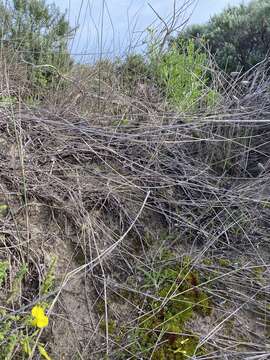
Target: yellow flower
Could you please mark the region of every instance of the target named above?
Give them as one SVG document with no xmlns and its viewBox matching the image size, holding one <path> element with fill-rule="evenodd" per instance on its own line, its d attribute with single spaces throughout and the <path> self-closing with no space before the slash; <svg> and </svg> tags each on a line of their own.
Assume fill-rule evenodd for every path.
<svg viewBox="0 0 270 360">
<path fill-rule="evenodd" d="M 48 317 L 45 315 L 44 310 L 40 305 L 37 305 L 33 307 L 31 313 L 33 317 L 33 319 L 31 323 L 32 325 L 37 327 L 39 328 L 43 328 L 47 326 L 49 321 Z"/>
</svg>

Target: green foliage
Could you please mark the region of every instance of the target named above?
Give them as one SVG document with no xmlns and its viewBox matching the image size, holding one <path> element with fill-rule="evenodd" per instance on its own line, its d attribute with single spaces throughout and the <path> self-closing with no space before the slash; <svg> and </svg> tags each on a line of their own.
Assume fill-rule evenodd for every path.
<svg viewBox="0 0 270 360">
<path fill-rule="evenodd" d="M 25 101 L 26 105 L 32 108 L 37 108 L 40 104 L 40 103 L 39 99 L 33 96 L 30 96 L 26 97 Z"/>
<path fill-rule="evenodd" d="M 150 69 L 149 65 L 146 60 L 142 55 L 138 54 L 130 54 L 125 58 L 123 62 L 118 61 L 117 72 L 119 73 L 121 81 L 123 87 L 129 90 L 134 90 L 134 87 L 139 80 L 143 81 L 147 80 L 150 76 Z"/>
<path fill-rule="evenodd" d="M 9 263 L 6 261 L 1 261 L 0 264 L 0 287 L 2 286 L 4 281 L 6 280 L 7 272 L 7 271 L 9 267 Z"/>
<path fill-rule="evenodd" d="M 182 266 L 171 261 L 159 268 L 148 271 L 141 269 L 143 276 L 143 286 L 141 290 L 143 294 L 146 290 L 151 296 L 144 298 L 143 307 L 145 314 L 138 319 L 137 327 L 134 329 L 132 337 L 133 340 L 130 351 L 137 354 L 142 359 L 167 360 L 184 360 L 192 356 L 203 354 L 203 349 L 197 347 L 199 343 L 199 338 L 187 329 L 187 322 L 192 319 L 195 314 L 202 317 L 208 315 L 211 311 L 210 301 L 206 294 L 199 288 L 201 281 L 198 273 L 192 269 L 188 259 L 184 259 Z"/>
<path fill-rule="evenodd" d="M 33 355 L 33 349 L 38 339 L 39 330 L 37 330 L 31 325 L 30 320 L 30 316 L 27 314 L 9 315 L 5 310 L 0 313 L 1 322 L 0 323 L 0 360 L 10 360 L 16 358 L 20 359 L 24 359 L 28 358 Z M 46 359 L 51 360 L 47 353 L 42 343 L 38 343 L 38 350 L 41 356 Z"/>
<path fill-rule="evenodd" d="M 270 2 L 267 0 L 253 0 L 247 5 L 231 6 L 226 9 L 220 14 L 215 16 L 205 25 L 194 25 L 190 27 L 183 33 L 177 37 L 176 42 L 181 48 L 181 42 L 185 39 L 195 38 L 206 41 L 219 66 L 228 72 L 243 70 L 246 71 L 266 57 L 269 51 L 270 37 Z"/>
<path fill-rule="evenodd" d="M 21 359 L 26 359 L 33 355 L 33 349 L 37 344 L 37 350 L 43 359 L 50 360 L 50 358 L 42 343 L 38 342 L 38 337 L 39 331 L 33 323 L 33 317 L 30 313 L 30 311 L 26 313 L 19 312 L 18 314 L 14 315 L 6 310 L 0 310 L 0 360 L 4 360 L 16 358 Z M 9 303 L 16 300 L 20 294 L 23 280 L 27 272 L 27 266 L 22 264 L 15 275 L 7 301 Z M 53 256 L 48 270 L 40 287 L 40 295 L 46 295 L 53 289 L 55 274 L 55 269 L 57 258 Z M 0 287 L 6 278 L 6 273 L 8 269 L 8 262 L 0 262 Z M 44 309 L 48 307 L 49 303 L 43 303 L 42 306 Z"/>
<path fill-rule="evenodd" d="M 207 63 L 207 54 L 196 48 L 193 40 L 183 41 L 176 46 L 172 46 L 161 56 L 151 56 L 151 64 L 157 79 L 157 81 L 164 90 L 167 97 L 170 103 L 182 111 L 194 111 L 198 109 L 202 103 L 205 103 L 212 106 L 215 102 L 215 93 L 213 90 L 209 90 L 207 85 L 208 81 L 208 77 L 204 67 Z"/>
<path fill-rule="evenodd" d="M 10 335 L 7 339 L 2 353 L 1 351 L 0 359 L 3 360 L 12 360 L 13 354 L 15 348 L 17 343 L 18 343 L 18 340 L 16 335 Z"/>
<path fill-rule="evenodd" d="M 109 335 L 113 336 L 115 334 L 116 330 L 116 322 L 112 320 L 110 320 L 108 321 L 108 325 L 107 325 L 106 324 L 105 320 L 104 320 L 100 322 L 100 326 L 99 324 L 101 330 L 102 330 L 105 334 L 107 326 L 109 326 L 108 327 L 108 331 Z"/>
<path fill-rule="evenodd" d="M 16 346 L 19 342 L 19 332 L 13 331 L 14 323 L 15 325 L 18 320 L 19 322 L 19 316 L 8 316 L 5 310 L 1 310 L 0 314 L 0 318 L 2 318 L 0 324 L 0 360 L 3 360 L 12 359 L 13 353 Z"/>
<path fill-rule="evenodd" d="M 0 107 L 8 108 L 12 106 L 15 102 L 16 101 L 15 97 L 11 96 L 1 96 L 0 99 Z M 5 206 L 3 205 L 5 204 L 1 205 L 0 206 L 0 210 L 1 212 L 1 207 Z"/>
<path fill-rule="evenodd" d="M 8 303 L 9 303 L 16 300 L 20 294 L 21 287 L 21 283 L 28 270 L 26 265 L 24 264 L 22 264 L 16 274 L 13 281 L 11 291 L 8 299 Z"/>
<path fill-rule="evenodd" d="M 223 267 L 227 267 L 232 265 L 231 261 L 229 259 L 222 258 L 218 259 L 218 261 L 219 265 Z"/>
<path fill-rule="evenodd" d="M 42 355 L 40 356 L 46 360 L 52 360 L 49 356 L 45 348 L 42 344 L 39 344 L 38 346 L 39 354 Z"/>
<path fill-rule="evenodd" d="M 55 279 L 55 270 L 56 266 L 57 258 L 55 255 L 52 259 L 48 270 L 41 285 L 41 289 L 40 291 L 41 295 L 45 295 L 49 293 L 53 288 Z"/>
<path fill-rule="evenodd" d="M 61 14 L 60 10 L 54 5 L 47 5 L 45 0 L 10 0 L 0 3 L 1 12 L 0 21 L 3 26 L 1 27 L 2 35 L 2 42 L 5 47 L 12 49 L 16 59 L 35 65 L 30 67 L 29 75 L 31 80 L 39 86 L 45 86 L 52 81 L 55 71 L 52 67 L 38 67 L 41 65 L 48 64 L 53 66 L 62 71 L 71 65 L 71 60 L 67 50 L 68 37 L 70 33 L 69 25 L 65 18 L 65 14 Z"/>
</svg>

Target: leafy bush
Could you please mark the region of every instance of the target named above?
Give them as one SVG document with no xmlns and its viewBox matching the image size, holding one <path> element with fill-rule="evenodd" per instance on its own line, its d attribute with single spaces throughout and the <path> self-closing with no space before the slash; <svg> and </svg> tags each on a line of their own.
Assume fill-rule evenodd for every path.
<svg viewBox="0 0 270 360">
<path fill-rule="evenodd" d="M 68 37 L 71 33 L 69 25 L 65 18 L 65 14 L 61 14 L 60 10 L 54 5 L 47 5 L 45 0 L 10 0 L 8 1 L 1 1 L 0 6 L 1 13 L 0 17 L 2 36 L 2 47 L 12 50 L 13 58 L 17 61 L 26 63 L 30 65 L 29 78 L 39 86 L 46 86 L 52 79 L 55 72 L 54 67 L 62 71 L 71 65 L 71 60 L 67 49 Z"/>
<path fill-rule="evenodd" d="M 207 61 L 207 54 L 196 48 L 193 40 L 189 40 L 187 41 L 182 41 L 180 45 L 171 47 L 161 56 L 151 56 L 151 63 L 158 82 L 164 89 L 166 96 L 171 103 L 182 111 L 198 109 L 201 103 L 206 100 L 206 104 L 210 105 L 213 101 L 215 93 L 207 88 L 208 77 L 205 68 Z"/>
<path fill-rule="evenodd" d="M 210 50 L 214 56 L 219 66 L 228 72 L 237 71 L 241 70 L 246 71 L 266 57 L 269 51 L 270 39 L 270 28 L 269 24 L 270 18 L 270 2 L 267 0 L 253 0 L 247 5 L 231 6 L 226 9 L 220 14 L 215 16 L 205 25 L 194 25 L 188 28 L 184 33 L 180 33 L 174 42 L 178 43 L 181 46 L 183 39 L 199 38 L 207 41 Z"/>
<path fill-rule="evenodd" d="M 147 59 L 140 54 L 129 54 L 122 62 L 118 61 L 117 71 L 120 76 L 121 85 L 126 89 L 132 92 L 134 88 L 139 81 L 144 81 L 150 78 L 151 76 L 149 64 L 147 63 Z"/>
</svg>

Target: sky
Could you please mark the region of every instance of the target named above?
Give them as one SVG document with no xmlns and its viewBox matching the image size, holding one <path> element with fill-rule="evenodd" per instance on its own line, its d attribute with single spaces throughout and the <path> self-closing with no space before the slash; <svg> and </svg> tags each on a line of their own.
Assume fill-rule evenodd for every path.
<svg viewBox="0 0 270 360">
<path fill-rule="evenodd" d="M 68 19 L 72 27 L 76 28 L 76 34 L 74 38 L 70 43 L 70 51 L 77 60 L 84 63 L 91 62 L 99 57 L 102 49 L 102 57 L 113 57 L 118 55 L 122 55 L 135 49 L 142 52 L 143 46 L 141 45 L 146 38 L 146 29 L 149 27 L 158 31 L 162 28 L 162 22 L 156 17 L 155 11 L 163 19 L 169 19 L 173 11 L 173 6 L 174 0 L 53 0 L 62 10 L 66 10 Z M 189 18 L 189 24 L 206 22 L 209 18 L 229 5 L 236 5 L 249 2 L 247 0 L 176 0 L 178 10 L 185 4 L 182 15 L 179 19 L 179 24 Z"/>
</svg>

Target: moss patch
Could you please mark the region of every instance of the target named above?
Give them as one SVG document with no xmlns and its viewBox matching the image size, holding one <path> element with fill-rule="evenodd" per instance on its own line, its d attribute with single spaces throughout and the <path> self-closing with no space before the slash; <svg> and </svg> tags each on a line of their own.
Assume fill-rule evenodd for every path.
<svg viewBox="0 0 270 360">
<path fill-rule="evenodd" d="M 142 292 L 146 289 L 152 295 L 143 299 L 143 309 L 145 314 L 139 318 L 136 326 L 131 335 L 132 343 L 129 348 L 129 351 L 142 359 L 165 360 L 185 360 L 189 357 L 195 355 L 202 355 L 204 351 L 201 347 L 198 350 L 199 339 L 197 335 L 187 330 L 187 322 L 192 319 L 195 314 L 203 317 L 207 315 L 211 312 L 211 305 L 208 296 L 201 290 L 200 286 L 201 280 L 198 272 L 192 269 L 187 258 L 182 265 L 176 264 L 163 265 L 161 269 L 155 270 L 149 272 L 143 271 L 143 281 Z"/>
<path fill-rule="evenodd" d="M 217 260 L 219 261 L 218 262 L 221 267 L 228 267 L 232 265 L 231 261 L 229 259 L 221 258 Z"/>
<path fill-rule="evenodd" d="M 113 335 L 116 333 L 116 329 L 117 329 L 116 325 L 116 321 L 110 320 L 108 322 L 108 334 L 112 336 Z M 105 334 L 106 330 L 106 321 L 104 320 L 103 321 L 102 320 L 100 324 L 100 328 Z"/>
</svg>

